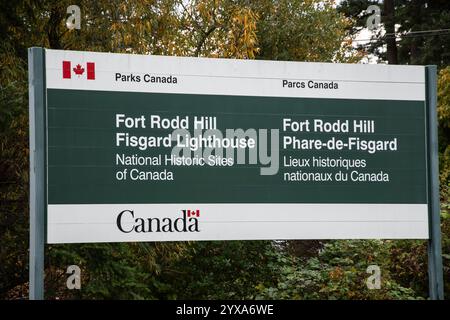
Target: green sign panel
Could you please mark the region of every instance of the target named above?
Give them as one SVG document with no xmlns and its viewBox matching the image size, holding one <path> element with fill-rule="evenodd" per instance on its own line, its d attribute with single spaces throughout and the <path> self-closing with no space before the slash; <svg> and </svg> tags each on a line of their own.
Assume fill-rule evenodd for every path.
<svg viewBox="0 0 450 320">
<path fill-rule="evenodd" d="M 115 92 L 49 89 L 47 93 L 48 107 L 49 204 L 201 203 L 340 203 L 426 204 L 425 122 L 423 101 L 398 101 L 237 96 L 184 94 Z M 269 164 L 250 164 L 251 153 L 255 153 L 258 159 L 261 140 L 255 139 L 255 148 L 245 148 L 245 163 L 237 163 L 237 150 L 228 149 L 236 155 L 227 157 L 226 152 L 204 156 L 198 145 L 199 136 L 195 136 L 194 119 L 215 125 L 226 136 L 227 129 L 241 129 L 250 137 L 259 138 L 259 131 L 266 129 L 269 143 L 271 130 L 278 130 L 277 142 L 280 151 L 272 154 L 269 146 Z M 172 155 L 172 149 L 178 146 L 189 149 L 190 156 Z M 186 134 L 172 137 L 172 131 L 185 127 Z M 275 174 L 260 175 L 261 167 L 271 168 Z M 160 127 L 164 120 L 171 125 L 166 128 Z"/>
</svg>

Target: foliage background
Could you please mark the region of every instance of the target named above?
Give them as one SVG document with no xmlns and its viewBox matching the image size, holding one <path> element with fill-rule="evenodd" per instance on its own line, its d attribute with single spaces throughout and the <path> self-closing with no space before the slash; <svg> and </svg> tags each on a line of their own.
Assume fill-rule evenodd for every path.
<svg viewBox="0 0 450 320">
<path fill-rule="evenodd" d="M 229 0 L 159 0 L 99 1 L 0 0 L 0 155 L 0 299 L 26 299 L 28 294 L 28 172 L 29 168 L 28 119 L 27 47 L 38 46 L 58 49 L 251 59 L 339 62 L 358 62 L 369 53 L 383 55 L 380 42 L 372 47 L 352 48 L 352 38 L 362 23 L 357 14 L 372 1 L 344 1 L 338 9 L 331 0 L 263 0 L 259 1 Z M 349 241 L 248 241 L 50 245 L 46 246 L 46 299 L 339 299 L 426 299 L 428 295 L 426 245 L 425 241 L 353 240 Z M 439 65 L 438 105 L 443 248 L 446 297 L 450 297 L 450 225 L 449 218 L 450 146 L 450 68 L 448 64 L 449 48 L 439 43 L 443 38 L 437 37 L 433 43 L 429 38 L 398 41 L 400 63 L 413 63 L 405 53 L 414 46 L 422 48 L 419 63 L 435 63 Z M 429 29 L 443 24 L 450 15 L 447 4 L 441 3 L 441 7 L 422 8 L 423 14 L 435 18 L 404 27 Z M 79 5 L 82 11 L 82 29 L 69 31 L 65 26 L 66 8 L 73 3 Z M 74 263 L 82 268 L 82 290 L 66 290 L 66 267 Z M 380 290 L 368 290 L 365 284 L 367 265 L 378 264 L 382 271 L 382 286 Z M 400 18 L 408 15 L 402 4 L 411 2 L 401 0 L 398 4 Z"/>
</svg>

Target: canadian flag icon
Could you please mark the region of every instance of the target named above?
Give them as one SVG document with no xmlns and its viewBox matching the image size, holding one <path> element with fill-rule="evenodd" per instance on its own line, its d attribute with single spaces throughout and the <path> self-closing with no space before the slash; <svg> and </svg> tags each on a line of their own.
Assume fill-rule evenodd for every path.
<svg viewBox="0 0 450 320">
<path fill-rule="evenodd" d="M 78 77 L 79 77 L 83 76 L 86 71 L 86 76 L 87 80 L 95 80 L 95 63 L 93 62 L 87 62 L 86 64 L 86 68 L 82 65 L 78 63 L 72 67 L 72 65 L 71 61 L 63 61 L 62 63 L 62 67 L 63 79 L 71 79 L 72 77 L 72 72 Z"/>
</svg>

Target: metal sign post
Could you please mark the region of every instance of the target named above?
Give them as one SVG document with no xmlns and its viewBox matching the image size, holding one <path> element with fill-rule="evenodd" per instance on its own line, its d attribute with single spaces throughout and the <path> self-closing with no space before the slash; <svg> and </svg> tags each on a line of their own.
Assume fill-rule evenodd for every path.
<svg viewBox="0 0 450 320">
<path fill-rule="evenodd" d="M 437 111 L 436 107 L 437 103 L 437 73 L 436 66 L 426 66 L 426 87 L 428 130 L 427 140 L 428 148 L 428 187 L 429 199 L 428 203 L 429 207 L 429 229 L 428 254 L 429 290 L 431 299 L 444 300 L 443 275 L 440 221 L 440 202 L 439 189 L 438 144 L 437 121 Z"/>
<path fill-rule="evenodd" d="M 30 148 L 30 201 L 29 205 L 30 215 L 29 286 L 29 298 L 33 300 L 40 300 L 44 299 L 44 255 L 45 241 L 46 179 L 45 156 L 45 125 L 46 121 L 45 112 L 45 54 L 43 48 L 30 48 L 28 52 L 29 72 L 29 126 L 30 134 L 29 138 Z"/>
</svg>

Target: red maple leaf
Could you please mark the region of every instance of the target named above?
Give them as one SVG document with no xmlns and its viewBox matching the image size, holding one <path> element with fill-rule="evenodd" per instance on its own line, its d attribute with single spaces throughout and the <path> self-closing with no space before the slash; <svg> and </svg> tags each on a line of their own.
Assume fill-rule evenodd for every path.
<svg viewBox="0 0 450 320">
<path fill-rule="evenodd" d="M 80 66 L 82 65 L 78 64 L 75 69 L 74 67 L 73 70 L 75 73 L 75 74 L 79 76 L 83 74 L 85 69 Z"/>
</svg>

